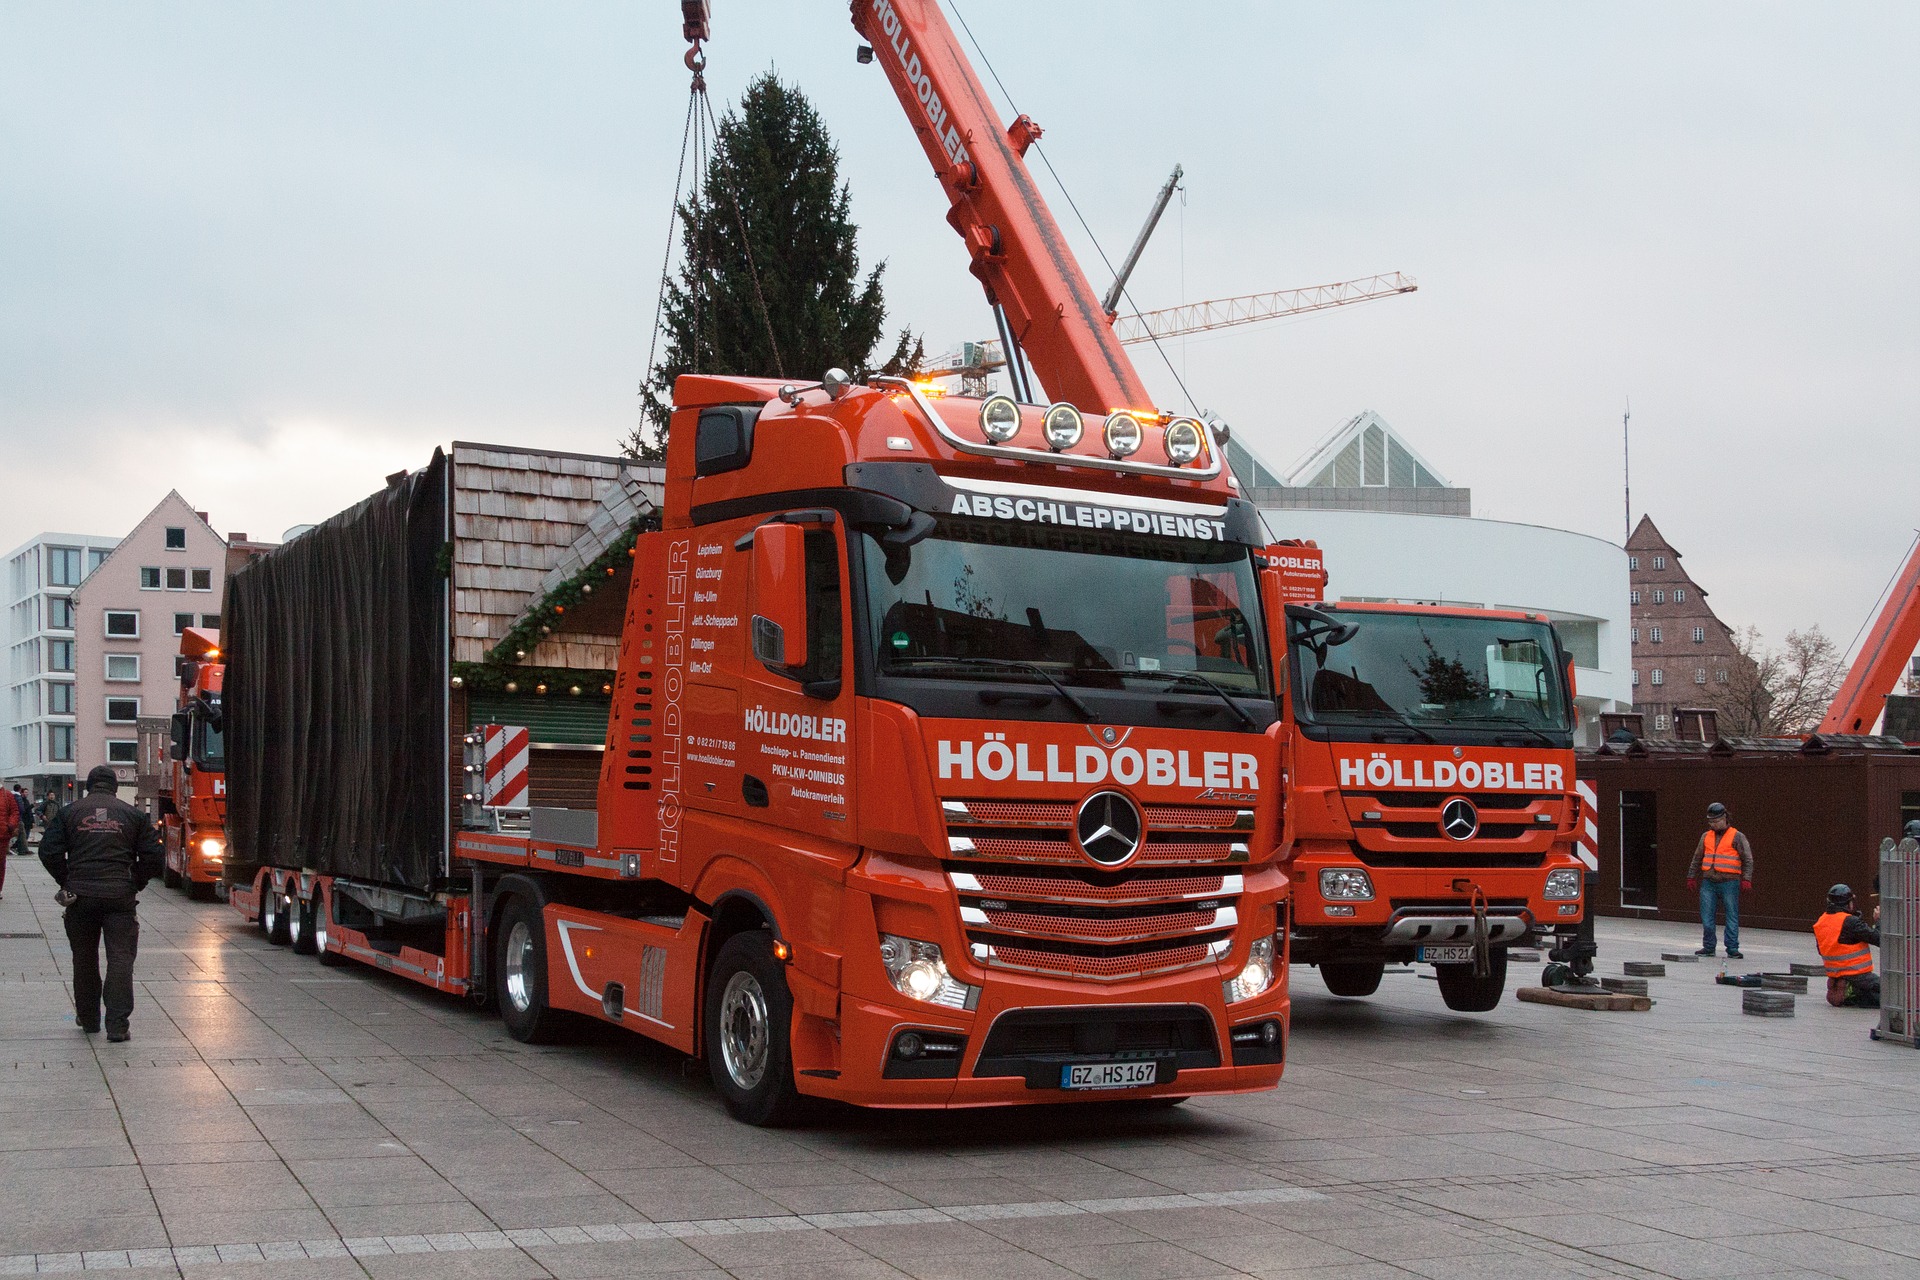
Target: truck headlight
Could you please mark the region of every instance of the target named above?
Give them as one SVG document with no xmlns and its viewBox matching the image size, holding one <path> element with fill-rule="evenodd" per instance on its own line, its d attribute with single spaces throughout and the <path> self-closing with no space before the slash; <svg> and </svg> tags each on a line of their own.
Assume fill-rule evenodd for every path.
<svg viewBox="0 0 1920 1280">
<path fill-rule="evenodd" d="M 1056 451 L 1071 449 L 1079 443 L 1083 435 L 1084 421 L 1078 409 L 1070 403 L 1058 402 L 1047 408 L 1042 420 L 1042 432 L 1049 446 Z"/>
<path fill-rule="evenodd" d="M 1103 428 L 1103 442 L 1114 459 L 1123 459 L 1135 453 L 1141 446 L 1143 435 L 1141 424 L 1133 415 L 1124 411 L 1115 411 L 1106 419 Z"/>
<path fill-rule="evenodd" d="M 1321 897 L 1327 900 L 1370 900 L 1374 898 L 1374 890 L 1368 872 L 1357 869 L 1330 868 L 1319 871 L 1319 885 Z"/>
<path fill-rule="evenodd" d="M 201 849 L 204 855 L 210 858 L 219 859 L 223 857 L 224 851 L 224 843 L 222 839 L 209 837 L 201 840 Z"/>
<path fill-rule="evenodd" d="M 1201 454 L 1203 447 L 1203 434 L 1199 423 L 1192 419 L 1180 418 L 1169 424 L 1163 434 L 1165 451 L 1168 461 L 1174 466 L 1184 466 L 1196 460 Z"/>
<path fill-rule="evenodd" d="M 1564 868 L 1550 871 L 1545 880 L 1543 896 L 1547 901 L 1570 901 L 1579 899 L 1582 891 L 1582 872 L 1576 869 Z"/>
<path fill-rule="evenodd" d="M 880 957 L 892 984 L 899 993 L 916 1000 L 955 1009 L 971 1009 L 977 999 L 978 989 L 953 979 L 946 966 L 941 949 L 937 944 L 886 934 L 880 934 Z"/>
<path fill-rule="evenodd" d="M 990 397 L 981 404 L 979 415 L 980 430 L 990 443 L 1003 444 L 1013 439 L 1020 429 L 1021 417 L 1018 405 L 1009 397 L 1002 394 Z"/>
<path fill-rule="evenodd" d="M 1223 983 L 1223 992 L 1226 1003 L 1231 1004 L 1251 999 L 1265 993 L 1273 985 L 1277 950 L 1275 938 L 1270 935 L 1254 940 L 1251 946 L 1248 961 L 1237 976 Z"/>
</svg>

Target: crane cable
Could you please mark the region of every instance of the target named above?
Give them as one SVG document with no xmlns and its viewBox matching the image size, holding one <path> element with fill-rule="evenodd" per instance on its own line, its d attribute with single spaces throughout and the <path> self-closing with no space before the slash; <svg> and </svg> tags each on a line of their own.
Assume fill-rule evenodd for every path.
<svg viewBox="0 0 1920 1280">
<path fill-rule="evenodd" d="M 674 192 L 670 204 L 668 229 L 646 368 L 641 389 L 644 397 L 655 366 L 662 320 L 668 296 L 676 223 L 680 217 L 683 192 L 687 200 L 687 269 L 692 325 L 692 358 L 696 365 L 700 361 L 702 328 L 702 284 L 714 255 L 709 244 L 702 195 L 711 170 L 712 151 L 718 132 L 703 72 L 706 62 L 697 40 L 684 57 L 692 76 Z M 737 195 L 729 185 L 725 190 L 740 236 L 755 302 L 773 357 L 776 375 L 786 376 Z M 719 358 L 710 333 L 707 342 L 708 355 Z M 691 179 L 687 173 L 689 152 L 693 161 Z"/>
</svg>

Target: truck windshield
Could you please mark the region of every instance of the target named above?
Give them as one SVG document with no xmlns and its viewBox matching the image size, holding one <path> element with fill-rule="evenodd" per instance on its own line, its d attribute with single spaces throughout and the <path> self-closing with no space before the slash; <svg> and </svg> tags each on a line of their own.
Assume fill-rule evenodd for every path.
<svg viewBox="0 0 1920 1280">
<path fill-rule="evenodd" d="M 1292 605 L 1287 609 L 1289 646 L 1293 661 L 1297 718 L 1325 725 L 1406 725 L 1422 732 L 1439 724 L 1495 729 L 1513 723 L 1535 731 L 1567 731 L 1571 728 L 1555 638 L 1548 624 L 1501 618 L 1319 610 Z"/>
<path fill-rule="evenodd" d="M 194 715 L 194 761 L 201 769 L 224 770 L 224 732 L 222 727 L 216 727 L 201 715 Z"/>
<path fill-rule="evenodd" d="M 909 547 L 890 547 L 869 534 L 864 550 L 871 651 L 881 674 L 1028 680 L 1110 688 L 1183 686 L 1181 692 L 1209 696 L 1205 686 L 1247 696 L 1268 687 L 1251 550 L 1242 545 L 951 517 L 939 521 L 933 534 Z"/>
</svg>

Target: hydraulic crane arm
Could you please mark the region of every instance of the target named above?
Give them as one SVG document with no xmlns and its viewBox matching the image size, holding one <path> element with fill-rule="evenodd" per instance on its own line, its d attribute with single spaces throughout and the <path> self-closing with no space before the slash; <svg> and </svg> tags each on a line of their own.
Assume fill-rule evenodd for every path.
<svg viewBox="0 0 1920 1280">
<path fill-rule="evenodd" d="M 1889 592 L 1888 598 L 1817 731 L 1822 734 L 1871 732 L 1884 708 L 1885 699 L 1893 691 L 1910 656 L 1920 647 L 1920 538 L 1916 539 L 1913 550 Z"/>
<path fill-rule="evenodd" d="M 873 48 L 950 200 L 949 222 L 961 236 L 972 259 L 971 268 L 992 301 L 1004 309 L 1013 336 L 1051 396 L 1071 402 L 1085 413 L 1103 416 L 1116 409 L 1153 410 L 1153 402 L 1035 184 L 1022 156 L 1041 130 L 1024 114 L 1004 130 L 986 93 L 935 0 L 852 0 L 853 25 Z"/>
</svg>

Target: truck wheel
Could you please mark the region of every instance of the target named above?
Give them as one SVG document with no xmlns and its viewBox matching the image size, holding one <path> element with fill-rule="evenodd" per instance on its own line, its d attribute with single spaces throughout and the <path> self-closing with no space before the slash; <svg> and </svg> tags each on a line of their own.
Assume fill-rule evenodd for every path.
<svg viewBox="0 0 1920 1280">
<path fill-rule="evenodd" d="M 1490 950 L 1487 977 L 1481 978 L 1474 976 L 1472 964 L 1440 964 L 1435 967 L 1442 998 L 1449 1009 L 1464 1012 L 1485 1012 L 1496 1008 L 1502 995 L 1506 979 L 1507 955 L 1504 947 Z"/>
<path fill-rule="evenodd" d="M 341 954 L 328 949 L 332 908 L 330 892 L 317 889 L 314 897 L 313 932 L 315 955 L 321 966 L 332 967 L 341 963 L 344 958 Z"/>
<path fill-rule="evenodd" d="M 163 872 L 162 880 L 164 888 L 179 889 L 182 883 L 180 876 L 169 863 Z"/>
<path fill-rule="evenodd" d="M 538 904 L 525 897 L 510 898 L 499 919 L 493 969 L 496 976 L 496 997 L 503 1023 L 511 1036 L 522 1042 L 533 1044 L 549 1043 L 554 1039 L 561 1016 L 547 1006 L 547 998 L 544 919 Z"/>
<path fill-rule="evenodd" d="M 188 898 L 193 901 L 212 901 L 215 897 L 214 885 L 209 882 L 196 882 L 181 876 Z"/>
<path fill-rule="evenodd" d="M 261 912 L 261 927 L 268 940 L 275 945 L 286 945 L 290 940 L 288 914 L 285 897 L 274 887 L 270 879 L 263 882 Z"/>
<path fill-rule="evenodd" d="M 704 1026 L 705 1049 L 712 1079 L 729 1112 L 737 1119 L 756 1126 L 777 1126 L 793 1118 L 800 1101 L 793 1080 L 790 1034 L 794 1004 L 781 965 L 774 957 L 769 934 L 758 930 L 733 936 L 721 948 L 707 980 Z"/>
<path fill-rule="evenodd" d="M 314 907 L 311 900 L 289 899 L 288 918 L 289 939 L 293 952 L 300 955 L 314 954 Z"/>
<path fill-rule="evenodd" d="M 1385 968 L 1385 961 L 1346 961 L 1342 962 L 1323 962 L 1318 966 L 1322 980 L 1330 993 L 1343 997 L 1364 997 L 1374 994 L 1380 984 Z"/>
</svg>

